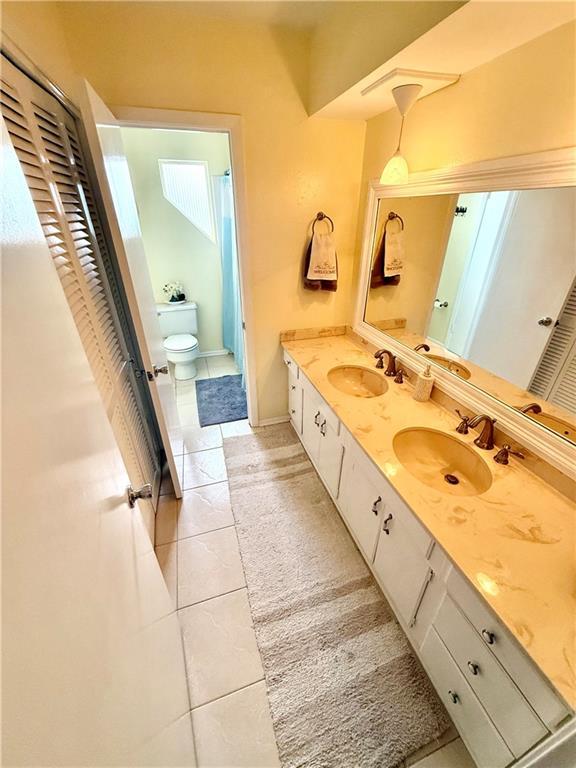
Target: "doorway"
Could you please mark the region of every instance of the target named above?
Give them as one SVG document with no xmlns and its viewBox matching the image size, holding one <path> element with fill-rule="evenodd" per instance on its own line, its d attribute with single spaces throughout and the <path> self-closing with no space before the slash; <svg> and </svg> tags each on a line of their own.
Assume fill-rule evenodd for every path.
<svg viewBox="0 0 576 768">
<path fill-rule="evenodd" d="M 240 287 L 232 160 L 228 132 L 135 126 L 123 126 L 120 130 L 138 212 L 143 246 L 168 363 L 169 375 L 173 383 L 180 424 L 184 431 L 248 419 L 246 386 L 243 322 Z"/>
</svg>

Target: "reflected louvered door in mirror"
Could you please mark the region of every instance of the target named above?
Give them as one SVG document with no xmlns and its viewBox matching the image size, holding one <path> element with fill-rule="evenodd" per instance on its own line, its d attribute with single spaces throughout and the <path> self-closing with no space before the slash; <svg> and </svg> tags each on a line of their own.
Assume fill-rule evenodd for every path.
<svg viewBox="0 0 576 768">
<path fill-rule="evenodd" d="M 116 437 L 133 487 L 158 483 L 159 461 L 150 429 L 145 418 L 134 374 L 102 256 L 106 244 L 101 231 L 74 119 L 59 101 L 2 57 L 2 82 L 1 105 L 2 115 L 21 165 L 59 277 Z M 147 503 L 141 507 L 151 534 L 153 523 L 153 508 Z"/>
</svg>

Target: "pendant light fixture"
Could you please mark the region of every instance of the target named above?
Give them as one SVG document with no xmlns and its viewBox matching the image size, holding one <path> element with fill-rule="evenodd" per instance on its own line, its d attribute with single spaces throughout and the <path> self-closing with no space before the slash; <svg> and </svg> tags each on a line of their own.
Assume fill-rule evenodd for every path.
<svg viewBox="0 0 576 768">
<path fill-rule="evenodd" d="M 380 184 L 400 184 L 407 180 L 408 174 L 408 166 L 406 161 L 401 152 L 401 141 L 405 117 L 408 112 L 416 100 L 423 86 L 419 84 L 407 84 L 396 87 L 392 89 L 392 94 L 402 118 L 397 149 L 387 163 L 382 173 L 380 180 Z"/>
</svg>

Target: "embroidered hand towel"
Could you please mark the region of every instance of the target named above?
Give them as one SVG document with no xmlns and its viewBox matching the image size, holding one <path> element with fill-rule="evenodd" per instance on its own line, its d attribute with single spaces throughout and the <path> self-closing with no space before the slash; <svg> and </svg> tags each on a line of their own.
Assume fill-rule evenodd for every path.
<svg viewBox="0 0 576 768">
<path fill-rule="evenodd" d="M 386 228 L 385 237 L 384 272 L 384 278 L 400 276 L 403 270 L 404 264 L 404 246 L 403 229 L 393 232 L 390 225 Z"/>
<path fill-rule="evenodd" d="M 332 233 L 323 233 L 315 232 L 312 239 L 311 255 L 307 275 L 307 280 L 315 280 L 336 281 L 338 276 L 337 273 L 337 262 L 336 251 Z"/>
</svg>

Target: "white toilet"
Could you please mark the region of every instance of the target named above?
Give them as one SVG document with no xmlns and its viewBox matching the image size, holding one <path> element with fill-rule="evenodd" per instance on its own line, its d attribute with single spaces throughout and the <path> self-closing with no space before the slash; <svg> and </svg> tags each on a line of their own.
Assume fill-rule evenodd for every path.
<svg viewBox="0 0 576 768">
<path fill-rule="evenodd" d="M 193 302 L 184 302 L 180 304 L 157 304 L 157 310 L 164 347 L 168 361 L 175 365 L 174 374 L 176 380 L 186 380 L 194 378 L 197 374 L 195 360 L 199 355 L 199 344 L 194 334 L 198 331 L 197 318 L 197 304 Z"/>
</svg>

